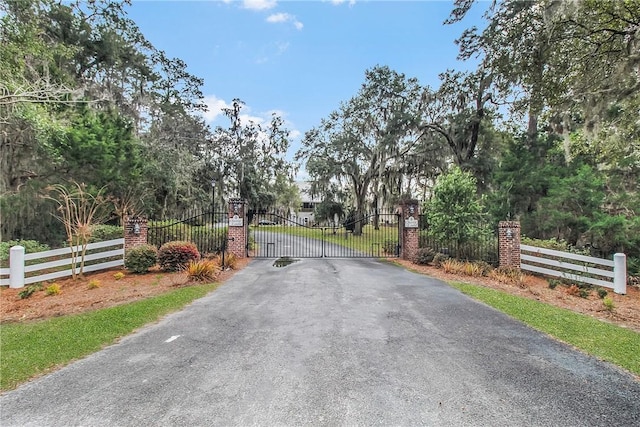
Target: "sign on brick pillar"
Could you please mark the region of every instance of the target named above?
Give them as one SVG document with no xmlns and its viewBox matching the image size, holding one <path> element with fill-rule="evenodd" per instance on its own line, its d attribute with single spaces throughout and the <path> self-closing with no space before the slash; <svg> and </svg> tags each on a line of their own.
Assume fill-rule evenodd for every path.
<svg viewBox="0 0 640 427">
<path fill-rule="evenodd" d="M 520 255 L 521 233 L 520 223 L 517 221 L 500 221 L 498 227 L 499 251 L 499 266 L 502 268 L 520 268 Z"/>
<path fill-rule="evenodd" d="M 125 225 L 124 230 L 125 248 L 124 246 L 125 252 L 129 249 L 147 243 L 147 237 L 148 229 L 147 218 L 141 217 L 125 217 L 124 221 Z"/>
<path fill-rule="evenodd" d="M 400 215 L 399 222 L 399 237 L 401 249 L 400 258 L 407 260 L 415 260 L 419 247 L 419 201 L 412 199 L 403 202 L 399 208 Z"/>
<path fill-rule="evenodd" d="M 230 199 L 228 207 L 229 222 L 228 227 L 228 251 L 239 258 L 245 258 L 247 255 L 247 230 L 248 226 L 246 218 L 246 201 L 242 199 Z"/>
</svg>

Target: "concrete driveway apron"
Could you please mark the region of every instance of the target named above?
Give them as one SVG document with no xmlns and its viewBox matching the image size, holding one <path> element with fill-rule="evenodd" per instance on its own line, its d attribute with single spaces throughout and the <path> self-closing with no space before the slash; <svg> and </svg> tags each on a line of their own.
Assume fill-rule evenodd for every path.
<svg viewBox="0 0 640 427">
<path fill-rule="evenodd" d="M 584 355 L 468 297 L 438 281 L 376 260 L 304 259 L 282 268 L 272 266 L 273 260 L 256 260 L 211 295 L 91 356 L 50 375 L 40 378 L 0 397 L 0 426 L 101 426 L 324 425 L 555 426 L 640 426 L 640 382 L 615 367 Z"/>
</svg>

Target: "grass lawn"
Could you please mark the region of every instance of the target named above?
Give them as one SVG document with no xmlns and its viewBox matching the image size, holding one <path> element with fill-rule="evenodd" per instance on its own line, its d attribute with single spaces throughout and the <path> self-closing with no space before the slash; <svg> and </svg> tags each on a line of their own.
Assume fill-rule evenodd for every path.
<svg viewBox="0 0 640 427">
<path fill-rule="evenodd" d="M 512 295 L 505 292 L 480 286 L 451 281 L 450 285 L 460 290 L 464 293 L 493 307 L 535 328 L 598 358 L 615 364 L 635 374 L 640 376 L 640 333 L 595 319 L 594 318 L 533 300 Z"/>
<path fill-rule="evenodd" d="M 77 315 L 53 318 L 41 321 L 0 325 L 0 348 L 2 356 L 0 360 L 0 390 L 10 390 L 30 378 L 95 352 L 139 328 L 183 307 L 194 300 L 199 298 L 216 288 L 219 284 L 205 284 L 182 288 L 148 299 Z"/>
</svg>

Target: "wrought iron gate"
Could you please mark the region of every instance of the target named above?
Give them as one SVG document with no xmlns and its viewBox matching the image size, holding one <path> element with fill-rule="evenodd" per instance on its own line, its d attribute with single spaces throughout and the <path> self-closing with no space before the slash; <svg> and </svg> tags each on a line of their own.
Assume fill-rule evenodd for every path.
<svg viewBox="0 0 640 427">
<path fill-rule="evenodd" d="M 227 248 L 228 236 L 228 212 L 190 212 L 185 215 L 183 219 L 173 219 L 155 220 L 149 221 L 148 235 L 147 240 L 149 244 L 159 247 L 168 242 L 173 241 L 189 241 L 195 244 L 201 254 L 212 254 L 224 252 Z"/>
<path fill-rule="evenodd" d="M 251 213 L 248 217 L 249 224 L 248 231 L 249 255 L 258 258 L 276 258 L 281 257 L 304 258 L 369 258 L 398 257 L 400 249 L 398 236 L 399 216 L 395 214 L 385 214 L 369 215 L 359 219 L 321 226 L 310 225 L 308 220 L 287 218 L 274 213 Z"/>
</svg>

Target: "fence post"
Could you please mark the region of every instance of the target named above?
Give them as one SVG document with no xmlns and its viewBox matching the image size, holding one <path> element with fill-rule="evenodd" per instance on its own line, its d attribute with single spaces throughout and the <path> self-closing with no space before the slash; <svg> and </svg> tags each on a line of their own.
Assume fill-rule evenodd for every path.
<svg viewBox="0 0 640 427">
<path fill-rule="evenodd" d="M 24 287 L 25 282 L 24 277 L 25 271 L 24 267 L 25 259 L 25 248 L 22 246 L 14 246 L 10 248 L 10 288 L 20 288 Z"/>
<path fill-rule="evenodd" d="M 520 259 L 521 251 L 520 247 L 521 241 L 521 230 L 519 221 L 500 221 L 498 227 L 499 251 L 499 266 L 502 268 L 520 268 Z"/>
<path fill-rule="evenodd" d="M 626 294 L 627 273 L 626 262 L 626 255 L 623 253 L 616 253 L 614 256 L 614 292 L 620 294 Z"/>
<path fill-rule="evenodd" d="M 399 223 L 399 239 L 401 247 L 400 250 L 401 251 L 400 255 L 401 259 L 414 261 L 418 253 L 419 247 L 419 201 L 414 199 L 405 201 L 400 205 L 399 214 L 400 212 Z"/>
<path fill-rule="evenodd" d="M 147 219 L 143 217 L 125 217 L 125 233 L 124 237 L 125 241 L 124 248 L 126 254 L 128 249 L 147 243 L 148 225 Z"/>
<path fill-rule="evenodd" d="M 238 258 L 247 258 L 247 231 L 248 225 L 247 223 L 246 200 L 234 198 L 229 200 L 228 208 L 228 237 L 229 241 L 228 247 L 228 251 L 233 254 Z"/>
</svg>

